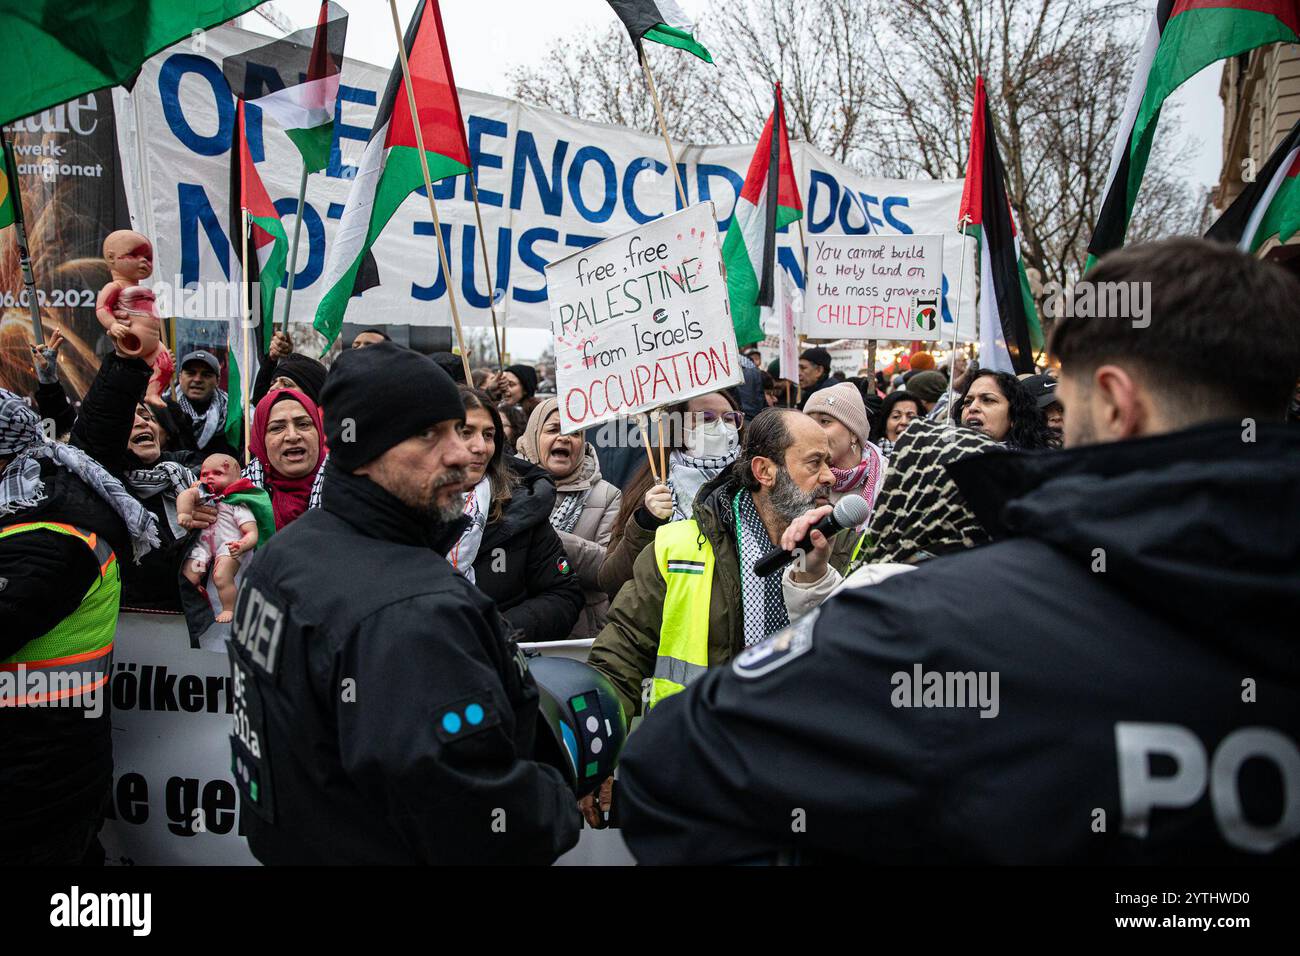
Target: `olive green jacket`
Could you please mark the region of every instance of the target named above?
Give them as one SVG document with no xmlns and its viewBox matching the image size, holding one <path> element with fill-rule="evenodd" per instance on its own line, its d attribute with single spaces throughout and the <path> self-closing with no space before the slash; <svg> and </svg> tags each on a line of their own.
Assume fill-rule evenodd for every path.
<svg viewBox="0 0 1300 956">
<path fill-rule="evenodd" d="M 642 682 L 654 673 L 666 588 L 652 545 L 641 549 L 634 562 L 632 579 L 622 586 L 608 612 L 607 622 L 596 638 L 587 662 L 605 675 L 616 688 L 629 718 L 642 710 Z M 712 544 L 715 562 L 708 622 L 708 663 L 710 667 L 727 663 L 743 649 L 744 640 L 739 562 L 731 503 L 740 486 L 726 471 L 703 487 L 696 501 L 694 516 L 704 537 Z"/>
</svg>

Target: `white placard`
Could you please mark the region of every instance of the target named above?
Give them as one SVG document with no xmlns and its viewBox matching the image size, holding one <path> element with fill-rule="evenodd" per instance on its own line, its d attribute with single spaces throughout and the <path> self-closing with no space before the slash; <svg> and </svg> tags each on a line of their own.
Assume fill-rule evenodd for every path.
<svg viewBox="0 0 1300 956">
<path fill-rule="evenodd" d="M 824 236 L 812 240 L 809 252 L 809 286 L 804 314 L 803 332 L 810 337 L 938 341 L 943 326 L 939 307 L 943 278 L 943 236 Z"/>
<path fill-rule="evenodd" d="M 721 247 L 712 203 L 702 203 L 597 244 L 547 266 L 546 276 L 556 354 L 556 375 L 562 430 L 567 434 L 621 416 L 640 413 L 738 384 L 743 380 L 722 265 Z"/>
</svg>

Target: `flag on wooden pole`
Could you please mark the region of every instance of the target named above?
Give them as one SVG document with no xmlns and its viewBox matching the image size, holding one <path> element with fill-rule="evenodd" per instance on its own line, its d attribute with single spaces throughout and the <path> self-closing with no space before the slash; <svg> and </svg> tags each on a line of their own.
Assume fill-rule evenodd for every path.
<svg viewBox="0 0 1300 956">
<path fill-rule="evenodd" d="M 394 65 L 367 144 L 359 164 L 327 262 L 323 278 L 323 292 L 313 325 L 331 343 L 338 337 L 351 295 L 362 290 L 357 281 L 363 262 L 381 231 L 409 194 L 425 184 L 416 140 L 415 128 L 400 62 Z M 419 111 L 419 121 L 430 177 L 433 182 L 469 172 L 471 162 L 437 0 L 421 0 L 403 37 Z M 449 290 L 453 281 L 446 275 Z"/>
<path fill-rule="evenodd" d="M 241 99 L 237 105 L 231 152 L 230 229 L 232 254 L 235 264 L 230 277 L 241 289 L 240 315 L 231 317 L 228 333 L 228 395 L 235 396 L 245 378 L 251 387 L 260 356 L 265 355 L 272 335 L 275 294 L 285 274 L 288 246 L 287 234 L 253 162 L 248 148 L 245 104 Z M 242 296 L 245 283 L 258 285 L 259 293 L 256 301 L 249 303 L 253 311 L 249 320 L 259 331 L 255 349 L 244 349 Z M 232 445 L 238 445 L 242 429 L 242 402 L 230 401 L 227 406 L 226 434 Z"/>
<path fill-rule="evenodd" d="M 235 96 L 261 109 L 281 126 L 302 155 L 307 169 L 314 173 L 326 167 L 333 139 L 333 119 L 342 65 L 348 17 L 346 11 L 336 3 L 326 0 L 321 3 L 317 24 L 224 60 L 223 72 Z"/>
<path fill-rule="evenodd" d="M 634 44 L 639 52 L 642 39 L 688 51 L 708 63 L 713 63 L 711 55 L 693 36 L 694 24 L 674 0 L 608 0 L 611 6 L 627 28 Z"/>
<path fill-rule="evenodd" d="M 1042 347 L 1042 331 L 1025 272 L 1005 184 L 1006 179 L 982 76 L 977 76 L 968 165 L 958 219 L 966 223 L 965 232 L 978 242 L 981 271 L 979 325 L 981 366 L 999 371 L 1032 374 L 1034 367 L 1033 351 Z"/>
<path fill-rule="evenodd" d="M 1300 5 L 1293 0 L 1158 0 L 1135 68 L 1124 113 L 1112 155 L 1102 207 L 1089 246 L 1089 268 L 1095 258 L 1123 245 L 1149 155 L 1163 102 L 1178 87 L 1208 65 L 1273 42 L 1292 43 L 1300 42 Z"/>
<path fill-rule="evenodd" d="M 776 231 L 802 218 L 803 213 L 785 125 L 780 83 L 774 89 L 775 104 L 760 137 L 723 243 L 722 253 L 726 271 L 731 313 L 738 345 L 743 346 L 764 339 L 759 306 L 771 306 L 775 287 Z"/>
</svg>

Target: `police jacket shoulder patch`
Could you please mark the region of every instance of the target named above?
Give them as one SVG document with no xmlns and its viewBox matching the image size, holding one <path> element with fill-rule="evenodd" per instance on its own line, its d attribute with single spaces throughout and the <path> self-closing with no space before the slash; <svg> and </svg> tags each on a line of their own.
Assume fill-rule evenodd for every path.
<svg viewBox="0 0 1300 956">
<path fill-rule="evenodd" d="M 485 690 L 452 703 L 434 709 L 435 728 L 438 738 L 444 743 L 454 743 L 500 724 L 500 714 L 489 691 Z"/>
<path fill-rule="evenodd" d="M 814 609 L 794 624 L 742 652 L 732 663 L 733 672 L 739 677 L 745 679 L 754 679 L 764 676 L 811 651 L 813 647 L 813 629 L 820 609 Z"/>
</svg>

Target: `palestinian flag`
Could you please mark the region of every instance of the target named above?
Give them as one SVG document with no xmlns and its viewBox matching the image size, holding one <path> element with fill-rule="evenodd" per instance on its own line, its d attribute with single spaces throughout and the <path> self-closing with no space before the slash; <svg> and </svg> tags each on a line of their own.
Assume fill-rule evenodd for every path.
<svg viewBox="0 0 1300 956">
<path fill-rule="evenodd" d="M 648 40 L 687 51 L 709 63 L 713 63 L 711 55 L 693 36 L 694 24 L 674 0 L 609 0 L 610 4 L 627 29 L 636 48 L 641 51 L 641 40 Z"/>
<path fill-rule="evenodd" d="M 1254 253 L 1270 238 L 1275 237 L 1284 243 L 1300 230 L 1300 123 L 1299 122 L 1273 152 L 1253 183 L 1249 184 L 1206 233 L 1206 238 L 1234 244 L 1243 252 Z"/>
<path fill-rule="evenodd" d="M 726 272 L 731 313 L 738 347 L 761 341 L 765 338 L 760 319 L 760 306 L 772 306 L 775 282 L 776 231 L 802 218 L 803 213 L 786 130 L 780 84 L 776 84 L 774 110 L 767 120 L 750 165 L 723 243 L 722 253 Z"/>
<path fill-rule="evenodd" d="M 355 177 L 329 255 L 324 274 L 324 290 L 313 325 L 331 344 L 339 334 L 350 297 L 369 287 L 361 268 L 375 240 L 405 199 L 424 182 L 407 91 L 399 61 L 394 66 Z M 432 182 L 469 172 L 470 160 L 462 117 L 437 0 L 420 0 L 404 37 L 412 77 L 425 153 Z"/>
<path fill-rule="evenodd" d="M 257 548 L 263 547 L 275 532 L 274 514 L 269 494 L 246 478 L 241 477 L 227 487 L 221 499 L 225 504 L 246 506 L 252 512 L 259 534 Z"/>
<path fill-rule="evenodd" d="M 308 172 L 315 172 L 326 168 L 333 139 L 333 119 L 342 65 L 348 14 L 338 4 L 325 0 L 321 5 L 316 26 L 299 31 L 223 61 L 223 72 L 234 95 L 275 119 L 301 153 Z"/>
<path fill-rule="evenodd" d="M 0 126 L 65 102 L 93 90 L 130 83 L 146 59 L 198 31 L 218 25 L 256 7 L 261 0 L 134 0 L 124 3 L 82 3 L 65 0 L 24 0 L 4 4 L 5 55 L 0 58 Z"/>
<path fill-rule="evenodd" d="M 228 396 L 226 434 L 232 445 L 239 447 L 244 385 L 251 390 L 259 358 L 266 353 L 272 336 L 275 293 L 285 275 L 288 245 L 285 229 L 251 158 L 246 137 L 245 103 L 241 99 L 238 103 L 231 151 L 230 232 L 233 259 L 258 291 L 250 306 L 250 319 L 253 325 L 246 355 L 240 315 L 232 316 L 228 329 Z M 244 218 L 246 212 L 248 228 L 248 262 L 242 262 Z M 238 283 L 239 295 L 243 295 L 243 274 L 232 269 L 231 280 Z"/>
<path fill-rule="evenodd" d="M 1300 40 L 1300 5 L 1294 0 L 1159 0 L 1140 52 L 1112 156 L 1104 200 L 1089 247 L 1089 268 L 1096 257 L 1122 246 L 1144 174 L 1163 102 L 1177 87 L 1210 64 L 1274 42 L 1294 43 Z"/>
<path fill-rule="evenodd" d="M 13 156 L 10 145 L 6 139 L 3 150 L 3 159 L 0 163 L 0 228 L 6 227 L 16 222 L 20 217 L 20 196 L 17 192 L 18 188 L 18 179 L 15 173 L 12 161 Z"/>
<path fill-rule="evenodd" d="M 997 146 L 994 127 L 982 76 L 977 76 L 969 158 L 959 215 L 967 233 L 978 240 L 981 275 L 979 302 L 980 359 L 982 367 L 1017 373 L 1033 373 L 1034 367 L 1033 351 L 1042 347 L 1042 331 L 1020 254 L 1018 239 L 1005 186 L 1005 171 Z"/>
</svg>

